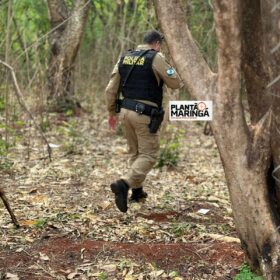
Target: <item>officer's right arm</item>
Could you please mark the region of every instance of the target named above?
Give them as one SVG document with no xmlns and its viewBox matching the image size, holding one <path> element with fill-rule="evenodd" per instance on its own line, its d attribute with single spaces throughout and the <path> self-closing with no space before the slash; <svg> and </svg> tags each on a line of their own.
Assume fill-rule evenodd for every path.
<svg viewBox="0 0 280 280">
<path fill-rule="evenodd" d="M 152 65 L 153 69 L 159 77 L 163 80 L 167 87 L 174 89 L 182 88 L 183 84 L 178 74 L 175 69 L 170 66 L 167 62 L 164 57 L 161 53 L 157 53 L 155 57 Z"/>
<path fill-rule="evenodd" d="M 111 75 L 111 77 L 109 82 L 107 86 L 105 91 L 106 97 L 107 108 L 109 112 L 109 115 L 112 116 L 116 115 L 115 110 L 115 104 L 117 97 L 118 90 L 120 82 L 120 75 L 118 69 L 118 62 L 115 66 Z"/>
</svg>

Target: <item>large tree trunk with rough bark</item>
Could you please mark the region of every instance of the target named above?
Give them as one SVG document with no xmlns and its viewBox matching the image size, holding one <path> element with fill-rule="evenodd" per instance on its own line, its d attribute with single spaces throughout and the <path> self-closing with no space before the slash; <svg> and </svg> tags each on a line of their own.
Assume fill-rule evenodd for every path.
<svg viewBox="0 0 280 280">
<path fill-rule="evenodd" d="M 262 45 L 265 51 L 265 62 L 267 74 L 269 81 L 266 87 L 265 96 L 270 97 L 273 115 L 273 119 L 271 133 L 271 143 L 273 164 L 275 172 L 274 173 L 274 177 L 276 181 L 275 189 L 271 189 L 277 195 L 275 200 L 279 216 L 280 214 L 280 170 L 276 168 L 280 167 L 280 5 L 279 1 L 270 0 L 264 1 L 261 1 L 261 10 L 263 17 L 262 19 L 264 39 Z"/>
<path fill-rule="evenodd" d="M 213 100 L 214 108 L 214 118 L 211 125 L 218 147 L 224 168 L 230 196 L 236 228 L 248 261 L 253 269 L 261 269 L 266 279 L 280 279 L 280 241 L 279 226 L 280 222 L 276 206 L 277 198 L 274 190 L 275 186 L 271 176 L 271 157 L 278 166 L 279 156 L 279 142 L 273 139 L 280 117 L 279 98 L 279 82 L 269 86 L 269 82 L 275 77 L 277 66 L 269 53 L 265 52 L 260 46 L 261 42 L 275 41 L 276 29 L 280 26 L 275 24 L 268 1 L 262 5 L 257 1 L 241 1 L 216 0 L 214 6 L 214 14 L 218 47 L 218 73 L 213 73 L 207 65 L 195 43 L 187 26 L 185 18 L 186 13 L 180 0 L 155 0 L 157 15 L 164 33 L 172 56 L 178 70 L 185 84 L 194 98 L 201 100 Z M 248 95 L 252 124 L 248 125 L 245 118 L 240 92 L 242 68 L 243 69 Z M 255 34 L 257 42 L 251 42 L 251 32 Z M 266 93 L 272 96 L 278 94 L 275 98 L 266 98 Z M 275 46 L 279 43 L 279 35 L 276 39 Z M 250 10 L 245 12 L 246 4 Z M 245 14 L 249 14 L 247 18 L 243 18 Z"/>
<path fill-rule="evenodd" d="M 68 10 L 65 0 L 48 0 L 48 4 L 51 26 L 51 27 L 55 29 L 52 33 L 51 38 L 51 55 L 48 73 L 48 84 L 49 92 L 48 99 L 55 110 L 59 110 L 72 109 L 79 105 L 74 96 L 74 70 L 75 60 L 78 52 L 84 29 L 90 5 L 90 0 L 77 0 L 73 1 L 71 11 Z"/>
<path fill-rule="evenodd" d="M 276 182 L 271 181 L 270 191 L 276 196 L 273 199 L 278 213 L 280 213 L 280 172 L 277 172 L 276 167 L 280 165 L 280 132 L 279 128 L 280 122 L 280 82 L 276 80 L 279 79 L 280 51 L 280 18 L 279 11 L 280 9 L 273 0 L 265 1 L 258 0 L 252 1 L 245 0 L 243 3 L 243 12 L 242 16 L 243 20 L 243 54 L 242 63 L 250 109 L 251 123 L 256 124 L 264 114 L 271 107 L 273 114 L 273 119 L 271 131 L 271 142 L 272 154 L 271 171 L 276 170 L 274 175 Z"/>
</svg>

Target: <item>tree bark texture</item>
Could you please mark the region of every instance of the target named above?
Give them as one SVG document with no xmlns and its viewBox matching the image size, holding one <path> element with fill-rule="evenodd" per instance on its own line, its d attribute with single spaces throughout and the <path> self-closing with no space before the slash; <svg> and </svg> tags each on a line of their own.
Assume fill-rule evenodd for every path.
<svg viewBox="0 0 280 280">
<path fill-rule="evenodd" d="M 267 85 L 269 81 L 268 68 L 266 61 L 266 51 L 264 48 L 264 32 L 262 22 L 261 6 L 260 0 L 256 0 L 252 1 L 248 0 L 243 0 L 242 15 L 243 22 L 242 31 L 243 35 L 242 40 L 242 68 L 244 75 L 250 113 L 251 121 L 252 124 L 257 123 L 269 108 L 271 103 L 271 96 L 268 94 Z M 259 110 L 254 109 L 259 107 Z"/>
<path fill-rule="evenodd" d="M 275 172 L 275 176 L 277 180 L 275 186 L 276 200 L 279 216 L 280 214 L 280 171 L 276 171 L 280 164 L 280 94 L 280 7 L 279 2 L 272 0 L 263 1 L 261 3 L 261 7 L 264 38 L 263 44 L 263 48 L 265 49 L 267 73 L 269 80 L 265 92 L 267 97 L 270 97 L 271 101 L 272 110 L 273 116 L 272 128 L 271 133 L 271 141 L 273 164 Z"/>
<path fill-rule="evenodd" d="M 275 170 L 276 182 L 271 181 L 270 191 L 275 194 L 274 200 L 278 213 L 280 209 L 280 172 L 276 170 L 280 163 L 280 132 L 279 128 L 280 122 L 280 81 L 274 81 L 279 77 L 280 71 L 280 8 L 274 0 L 263 1 L 259 0 L 252 1 L 244 0 L 243 5 L 243 70 L 245 77 L 248 98 L 250 109 L 251 121 L 254 125 L 260 119 L 269 108 L 271 108 L 273 117 L 272 119 L 271 138 L 272 158 L 271 171 Z"/>
<path fill-rule="evenodd" d="M 86 0 L 77 0 L 73 1 L 71 13 L 68 9 L 64 0 L 48 0 L 48 4 L 51 26 L 51 27 L 56 29 L 52 34 L 51 41 L 51 55 L 48 74 L 49 99 L 59 108 L 62 109 L 71 107 L 76 104 L 74 97 L 74 72 L 75 60 L 78 52 L 84 29 L 90 5 L 90 1 Z"/>
<path fill-rule="evenodd" d="M 186 86 L 194 98 L 201 100 L 213 100 L 214 112 L 214 118 L 211 125 L 218 147 L 223 165 L 229 190 L 235 225 L 248 260 L 254 270 L 260 268 L 267 279 L 280 279 L 280 247 L 279 220 L 276 213 L 267 177 L 272 155 L 271 140 L 273 124 L 278 117 L 275 111 L 263 96 L 266 91 L 268 75 L 263 75 L 266 70 L 266 65 L 258 71 L 257 66 L 263 62 L 252 54 L 244 59 L 243 55 L 249 54 L 249 50 L 256 49 L 256 55 L 261 54 L 261 49 L 254 43 L 248 44 L 250 34 L 244 33 L 244 25 L 257 19 L 247 19 L 248 23 L 244 23 L 242 16 L 246 13 L 243 9 L 245 3 L 240 0 L 233 1 L 221 0 L 216 0 L 214 4 L 214 13 L 218 46 L 218 73 L 213 73 L 208 66 L 199 51 L 186 25 L 185 17 L 186 13 L 180 0 L 155 0 L 157 15 L 175 64 Z M 246 83 L 252 116 L 252 125 L 247 125 L 241 100 L 241 78 L 242 68 L 246 73 L 245 78 L 251 82 L 256 80 L 259 86 Z M 265 99 L 264 109 L 260 112 L 256 112 L 262 104 L 262 99 Z M 257 40 L 263 40 L 260 31 Z M 252 97 L 255 89 L 258 99 Z M 260 57 L 267 62 L 264 54 Z M 250 25 L 246 28 L 256 28 Z"/>
</svg>

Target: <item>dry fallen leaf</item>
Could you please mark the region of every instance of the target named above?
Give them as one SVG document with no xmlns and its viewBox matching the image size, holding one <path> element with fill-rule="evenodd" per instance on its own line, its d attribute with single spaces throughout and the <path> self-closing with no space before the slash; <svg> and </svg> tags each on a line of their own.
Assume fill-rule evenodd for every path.
<svg viewBox="0 0 280 280">
<path fill-rule="evenodd" d="M 200 214 L 205 215 L 211 210 L 202 208 L 198 210 L 197 213 Z"/>
<path fill-rule="evenodd" d="M 24 220 L 20 222 L 22 226 L 34 226 L 32 225 L 36 224 L 37 220 Z"/>
<path fill-rule="evenodd" d="M 136 278 L 132 275 L 128 275 L 123 279 L 126 280 L 136 280 Z"/>
<path fill-rule="evenodd" d="M 105 272 L 111 273 L 116 271 L 117 267 L 115 264 L 107 264 L 109 265 L 105 265 L 101 267 L 101 269 L 107 271 Z"/>
<path fill-rule="evenodd" d="M 72 273 L 70 273 L 67 277 L 67 279 L 71 280 L 72 279 L 73 279 L 77 276 L 81 274 L 74 272 Z"/>
<path fill-rule="evenodd" d="M 19 248 L 15 251 L 18 253 L 22 252 L 23 250 L 23 248 Z"/>
<path fill-rule="evenodd" d="M 157 279 L 159 277 L 164 273 L 164 270 L 154 270 L 156 271 L 152 271 L 150 274 L 151 277 L 153 278 L 153 277 Z"/>
<path fill-rule="evenodd" d="M 49 261 L 50 260 L 48 256 L 46 254 L 39 252 L 40 259 L 44 261 Z"/>
<path fill-rule="evenodd" d="M 19 280 L 19 278 L 17 274 L 7 273 L 6 274 L 5 278 L 11 280 Z"/>
<path fill-rule="evenodd" d="M 100 205 L 103 210 L 106 210 L 112 207 L 112 203 L 109 201 L 103 201 Z"/>
<path fill-rule="evenodd" d="M 219 234 L 213 234 L 210 233 L 206 235 L 212 238 L 217 240 L 226 242 L 230 243 L 233 242 L 240 243 L 240 239 L 234 237 L 226 236 Z"/>
</svg>

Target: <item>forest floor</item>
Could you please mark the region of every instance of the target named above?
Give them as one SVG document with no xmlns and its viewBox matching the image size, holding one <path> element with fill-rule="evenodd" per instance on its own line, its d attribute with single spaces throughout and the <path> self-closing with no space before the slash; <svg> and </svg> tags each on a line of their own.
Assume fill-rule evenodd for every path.
<svg viewBox="0 0 280 280">
<path fill-rule="evenodd" d="M 44 122 L 47 137 L 53 147 L 52 162 L 48 160 L 46 149 L 37 132 L 32 128 L 19 125 L 17 130 L 18 143 L 10 149 L 8 157 L 0 160 L 0 177 L 1 185 L 5 190 L 21 226 L 18 230 L 13 225 L 5 208 L 1 206 L 0 213 L 0 231 L 2 237 L 0 243 L 0 279 L 24 279 L 28 280 L 63 279 L 177 279 L 233 279 L 244 260 L 243 254 L 234 228 L 228 193 L 218 151 L 213 137 L 203 135 L 203 124 L 196 122 L 175 122 L 166 126 L 164 138 L 175 150 L 179 149 L 179 161 L 176 167 L 170 168 L 154 169 L 147 178 L 145 188 L 149 195 L 145 203 L 130 204 L 127 214 L 120 213 L 114 205 L 114 197 L 109 188 L 110 183 L 120 177 L 126 169 L 129 156 L 126 150 L 126 142 L 119 129 L 117 134 L 108 128 L 106 112 L 101 114 L 93 113 L 67 117 L 50 113 L 48 122 Z"/>
</svg>

